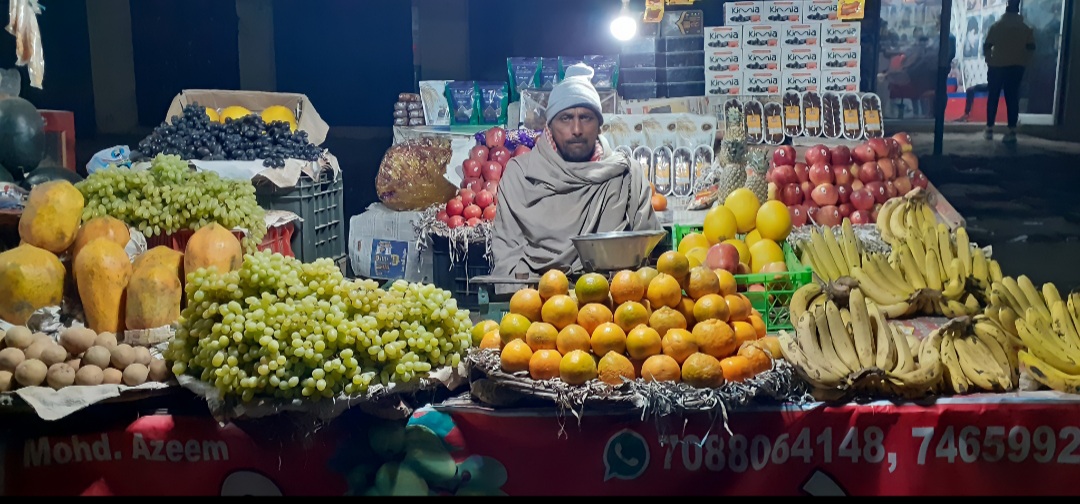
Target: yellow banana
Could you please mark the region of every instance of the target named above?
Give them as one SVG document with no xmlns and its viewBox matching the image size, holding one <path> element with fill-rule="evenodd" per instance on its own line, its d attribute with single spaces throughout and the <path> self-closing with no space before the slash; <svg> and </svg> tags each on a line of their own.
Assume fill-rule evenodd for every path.
<svg viewBox="0 0 1080 504">
<path fill-rule="evenodd" d="M 996 377 L 998 383 L 1003 391 L 1011 390 L 1015 385 L 1015 365 L 1008 357 L 1006 347 L 994 337 L 990 337 L 974 330 L 973 324 L 971 330 L 974 339 L 977 339 L 980 346 L 977 350 L 984 348 L 989 354 L 988 358 L 992 360 L 995 365 L 997 370 Z"/>
<path fill-rule="evenodd" d="M 942 291 L 942 296 L 946 299 L 958 299 L 964 292 L 964 284 L 962 280 L 957 277 L 951 277 Z"/>
<path fill-rule="evenodd" d="M 810 304 L 811 300 L 822 292 L 822 285 L 816 282 L 810 282 L 796 290 L 792 295 L 789 305 L 789 320 L 794 321 L 798 321 L 804 312 L 805 313 Z"/>
<path fill-rule="evenodd" d="M 889 214 L 890 220 L 889 227 L 891 232 L 894 236 L 897 243 L 902 242 L 906 239 L 907 234 L 905 213 L 909 210 L 910 206 L 908 202 L 904 201 L 895 209 Z"/>
<path fill-rule="evenodd" d="M 912 314 L 912 303 L 908 301 L 902 301 L 902 302 L 886 305 L 879 304 L 879 307 L 883 314 L 889 319 L 894 319 L 906 316 Z"/>
<path fill-rule="evenodd" d="M 861 362 L 856 352 L 853 337 L 848 331 L 840 315 L 838 306 L 830 300 L 826 302 L 825 307 L 826 317 L 833 346 L 837 354 L 847 367 L 853 371 L 858 371 L 862 369 Z"/>
<path fill-rule="evenodd" d="M 836 239 L 833 229 L 827 228 L 823 228 L 822 232 L 822 236 L 834 265 L 836 265 L 837 269 L 841 276 L 850 276 L 848 260 L 844 255 L 839 243 Z"/>
<path fill-rule="evenodd" d="M 1016 279 L 1009 277 L 1003 277 L 1001 286 L 1005 289 L 1004 294 L 1010 301 L 1010 306 L 1020 314 L 1025 313 L 1027 309 L 1032 307 L 1027 298 L 1021 290 Z"/>
<path fill-rule="evenodd" d="M 885 257 L 880 254 L 873 254 L 867 257 L 877 272 L 892 286 L 894 291 L 909 297 L 916 290 L 903 278 L 902 274 L 890 265 Z"/>
<path fill-rule="evenodd" d="M 953 342 L 954 338 L 950 335 L 943 338 L 940 350 L 941 361 L 944 367 L 943 376 L 945 382 L 949 390 L 954 394 L 961 395 L 967 393 L 972 385 L 966 377 L 960 365 L 955 347 Z"/>
<path fill-rule="evenodd" d="M 849 294 L 849 308 L 853 336 L 852 340 L 854 344 L 856 354 L 863 369 L 876 366 L 875 349 L 875 341 L 865 296 L 861 290 L 857 288 L 851 290 Z"/>
<path fill-rule="evenodd" d="M 810 235 L 812 245 L 814 249 L 814 257 L 823 270 L 823 273 L 828 276 L 829 281 L 833 281 L 842 276 L 837 266 L 833 261 L 828 247 L 824 240 L 823 236 L 816 229 L 812 229 Z"/>
<path fill-rule="evenodd" d="M 940 357 L 940 348 L 942 337 L 941 329 L 932 332 L 920 346 L 919 352 L 918 367 L 914 370 L 904 373 L 887 373 L 887 378 L 892 382 L 910 395 L 915 396 L 928 392 L 939 384 L 943 374 L 943 368 Z"/>
<path fill-rule="evenodd" d="M 926 252 L 933 251 L 939 260 L 939 270 L 944 272 L 947 271 L 948 264 L 942 261 L 938 237 L 935 226 L 931 225 L 923 229 L 922 236 Z"/>
<path fill-rule="evenodd" d="M 1036 381 L 1056 391 L 1073 394 L 1080 394 L 1080 375 L 1073 373 L 1068 373 L 1058 369 L 1029 351 L 1021 350 L 1018 354 L 1018 359 Z"/>
<path fill-rule="evenodd" d="M 1021 291 L 1026 297 L 1030 306 L 1035 308 L 1046 321 L 1050 321 L 1051 317 L 1047 303 L 1029 278 L 1025 275 L 1020 275 L 1015 279 Z"/>
<path fill-rule="evenodd" d="M 874 365 L 880 369 L 887 371 L 895 371 L 899 366 L 899 350 L 896 346 L 894 337 L 890 326 L 875 303 L 867 302 L 867 308 L 870 319 L 874 337 Z"/>
<path fill-rule="evenodd" d="M 1000 282 L 1003 276 L 999 262 L 991 258 L 988 262 L 988 267 L 990 278 L 992 282 Z"/>
<path fill-rule="evenodd" d="M 905 238 L 909 238 L 913 235 L 917 234 L 920 230 L 919 224 L 919 220 L 921 216 L 921 212 L 919 209 L 919 202 L 915 201 L 910 201 L 907 205 L 904 216 L 907 235 Z"/>
<path fill-rule="evenodd" d="M 1042 285 L 1041 292 L 1045 303 L 1048 308 L 1052 306 L 1055 303 L 1063 300 L 1056 286 L 1051 282 L 1047 282 Z"/>
<path fill-rule="evenodd" d="M 1080 293 L 1070 293 L 1067 299 L 1066 305 L 1068 312 L 1072 319 L 1075 327 L 1080 328 Z"/>
<path fill-rule="evenodd" d="M 1058 299 L 1051 308 L 1052 326 L 1054 331 L 1060 338 L 1063 344 L 1067 345 L 1080 354 L 1080 334 L 1075 327 L 1071 316 L 1067 313 L 1065 303 Z"/>
<path fill-rule="evenodd" d="M 861 261 L 858 245 L 858 241 L 854 233 L 853 227 L 850 219 L 844 217 L 841 227 L 841 235 L 843 239 L 841 243 L 845 256 L 848 261 L 848 269 L 861 265 Z"/>
<path fill-rule="evenodd" d="M 985 289 L 990 286 L 990 279 L 987 259 L 983 250 L 977 247 L 973 249 L 972 258 L 972 275 L 980 289 Z"/>
<path fill-rule="evenodd" d="M 963 303 L 966 309 L 966 313 L 969 315 L 974 315 L 984 310 L 983 308 L 974 295 L 969 293 L 965 299 Z"/>
<path fill-rule="evenodd" d="M 927 252 L 925 245 L 920 237 L 919 233 L 910 233 L 906 241 L 907 246 L 914 257 L 918 260 L 917 264 L 922 265 L 923 258 Z"/>
<path fill-rule="evenodd" d="M 785 331 L 780 331 L 778 338 L 784 358 L 795 366 L 796 371 L 800 373 L 802 377 L 817 387 L 822 388 L 837 388 L 844 380 L 836 377 L 806 356 L 790 334 Z"/>
<path fill-rule="evenodd" d="M 958 227 L 955 232 L 957 257 L 961 259 L 961 265 L 963 268 L 962 276 L 967 277 L 972 273 L 972 265 L 970 241 L 966 229 L 962 227 Z"/>
<path fill-rule="evenodd" d="M 1040 358 L 1051 364 L 1064 372 L 1072 374 L 1080 373 L 1080 361 L 1069 354 L 1067 350 L 1056 338 L 1050 337 L 1032 327 L 1023 319 L 1018 319 L 1016 325 L 1020 338 L 1028 349 Z"/>
<path fill-rule="evenodd" d="M 1004 352 L 1011 376 L 1011 380 L 1014 386 L 1018 383 L 1018 372 L 1017 349 L 1023 344 L 1019 339 L 1009 334 L 1002 328 L 991 320 L 987 319 L 983 320 L 976 318 L 973 330 L 977 336 L 985 340 L 995 340 Z"/>
<path fill-rule="evenodd" d="M 816 326 L 816 332 L 818 339 L 818 346 L 827 361 L 831 363 L 832 367 L 840 371 L 846 377 L 849 373 L 859 370 L 850 368 L 847 364 L 836 352 L 824 304 L 823 306 L 815 308 L 813 314 Z"/>
<path fill-rule="evenodd" d="M 915 260 L 910 249 L 905 244 L 901 244 L 900 249 L 900 257 L 904 276 L 912 285 L 917 290 L 926 288 L 926 283 L 919 265 Z"/>
<path fill-rule="evenodd" d="M 884 241 L 891 244 L 897 239 L 891 229 L 891 215 L 897 209 L 899 204 L 902 200 L 901 198 L 894 198 L 887 201 L 879 210 L 876 222 L 876 226 Z"/>
<path fill-rule="evenodd" d="M 973 341 L 962 337 L 957 337 L 953 342 L 957 352 L 958 359 L 960 366 L 968 380 L 979 388 L 985 391 L 991 391 L 995 389 L 997 378 L 979 350 L 973 343 L 978 340 Z"/>
<path fill-rule="evenodd" d="M 1001 325 L 1004 330 L 1015 337 L 1018 337 L 1018 331 L 1016 327 L 1016 323 L 1019 318 L 1016 312 L 1011 308 L 1003 306 L 999 308 L 998 315 Z"/>
<path fill-rule="evenodd" d="M 951 268 L 951 261 L 956 257 L 953 250 L 952 238 L 946 225 L 942 223 L 937 225 L 937 239 L 940 257 L 943 265 Z"/>
<path fill-rule="evenodd" d="M 938 291 L 942 291 L 944 287 L 939 262 L 936 251 L 932 249 L 927 249 L 924 258 L 927 288 Z"/>
<path fill-rule="evenodd" d="M 797 319 L 795 338 L 803 353 L 810 362 L 814 363 L 828 374 L 824 378 L 842 379 L 848 375 L 847 370 L 837 365 L 837 361 L 824 353 L 820 344 L 818 328 L 816 324 L 814 314 L 810 312 L 806 312 Z"/>
<path fill-rule="evenodd" d="M 931 207 L 928 202 L 925 202 L 919 206 L 922 216 L 921 220 L 924 227 L 930 227 L 931 229 L 935 228 L 937 221 L 936 215 Z"/>
<path fill-rule="evenodd" d="M 890 290 L 886 287 L 879 284 L 865 272 L 861 268 L 857 267 L 851 272 L 851 276 L 859 283 L 859 287 L 864 291 L 863 293 L 879 305 L 890 305 L 906 301 L 907 297 Z"/>
</svg>

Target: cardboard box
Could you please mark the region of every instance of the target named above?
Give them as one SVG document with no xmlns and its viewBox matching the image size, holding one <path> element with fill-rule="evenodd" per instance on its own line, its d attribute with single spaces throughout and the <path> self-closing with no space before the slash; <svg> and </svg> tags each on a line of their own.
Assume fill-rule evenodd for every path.
<svg viewBox="0 0 1080 504">
<path fill-rule="evenodd" d="M 727 49 L 725 50 L 715 50 L 706 52 L 706 56 L 705 67 L 707 72 L 724 73 L 730 73 L 739 72 L 743 70 L 741 63 L 742 53 L 741 49 Z"/>
<path fill-rule="evenodd" d="M 783 25 L 777 24 L 756 24 L 744 26 L 743 46 L 744 50 L 755 49 L 763 47 L 779 47 L 783 29 Z"/>
<path fill-rule="evenodd" d="M 821 92 L 830 91 L 838 93 L 845 92 L 859 92 L 861 82 L 861 76 L 859 70 L 855 69 L 825 70 L 821 72 L 820 84 Z"/>
<path fill-rule="evenodd" d="M 767 2 L 759 1 L 736 1 L 723 3 L 725 25 L 729 26 L 734 25 L 756 23 L 761 23 L 765 20 L 764 15 L 764 4 Z"/>
<path fill-rule="evenodd" d="M 816 92 L 820 92 L 820 79 L 821 73 L 815 69 L 811 71 L 783 71 L 782 77 L 781 87 L 783 91 L 795 91 L 801 93 L 809 91 Z"/>
<path fill-rule="evenodd" d="M 229 106 L 240 106 L 257 113 L 271 106 L 280 105 L 293 110 L 298 122 L 298 129 L 307 132 L 309 141 L 316 145 L 321 145 L 325 140 L 329 127 L 305 95 L 296 93 L 286 93 L 251 91 L 190 89 L 182 91 L 174 97 L 166 115 L 166 119 L 183 114 L 183 108 L 194 103 L 219 110 Z"/>
<path fill-rule="evenodd" d="M 744 71 L 760 71 L 764 70 L 779 71 L 782 69 L 782 51 L 780 47 L 776 46 L 765 46 L 758 48 L 743 48 L 741 61 Z"/>
<path fill-rule="evenodd" d="M 819 70 L 821 66 L 820 60 L 821 56 L 821 49 L 815 45 L 810 47 L 800 47 L 786 48 L 782 54 L 782 71 L 786 72 L 795 71 Z"/>
<path fill-rule="evenodd" d="M 743 72 L 731 73 L 717 73 L 709 72 L 706 76 L 706 96 L 731 96 L 745 94 L 743 87 Z"/>
<path fill-rule="evenodd" d="M 804 2 L 800 0 L 797 1 L 773 1 L 765 2 L 764 7 L 765 7 L 764 20 L 771 23 L 802 23 L 802 7 Z"/>
<path fill-rule="evenodd" d="M 818 46 L 820 38 L 821 23 L 806 23 L 804 24 L 797 24 L 783 25 L 782 40 L 782 47 L 786 48 Z"/>
<path fill-rule="evenodd" d="M 351 218 L 350 224 L 348 254 L 353 272 L 361 277 L 383 280 L 394 280 L 403 279 L 410 282 L 433 282 L 432 265 L 433 261 L 431 247 L 426 248 L 422 254 L 417 247 L 417 237 L 412 222 L 420 217 L 420 212 L 394 211 L 387 208 L 380 203 L 373 203 L 366 211 Z"/>
<path fill-rule="evenodd" d="M 744 94 L 753 95 L 775 95 L 780 93 L 782 73 L 778 71 L 748 71 L 743 73 L 743 84 Z"/>
<path fill-rule="evenodd" d="M 708 51 L 716 49 L 726 48 L 737 49 L 742 47 L 743 29 L 743 25 L 737 25 L 733 26 L 705 27 L 705 45 L 704 50 Z"/>
<path fill-rule="evenodd" d="M 820 45 L 824 46 L 845 45 L 861 45 L 861 23 L 855 22 L 849 22 L 837 21 L 822 23 L 820 34 Z"/>
<path fill-rule="evenodd" d="M 808 0 L 804 2 L 802 10 L 802 18 L 804 22 L 815 22 L 838 21 L 838 4 L 837 0 Z"/>
<path fill-rule="evenodd" d="M 859 70 L 861 62 L 861 46 L 857 45 L 851 46 L 830 46 L 822 48 L 822 71 L 841 69 L 850 69 Z"/>
</svg>

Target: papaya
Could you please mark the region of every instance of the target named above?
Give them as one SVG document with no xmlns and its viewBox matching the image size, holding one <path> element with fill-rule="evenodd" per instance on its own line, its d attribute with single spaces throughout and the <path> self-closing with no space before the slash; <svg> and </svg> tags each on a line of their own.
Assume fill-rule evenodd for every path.
<svg viewBox="0 0 1080 504">
<path fill-rule="evenodd" d="M 20 237 L 24 242 L 57 254 L 67 250 L 75 240 L 80 224 L 85 202 L 82 193 L 67 180 L 55 180 L 34 187 L 30 192 L 28 202 L 20 219 L 18 228 Z"/>
<path fill-rule="evenodd" d="M 44 249 L 27 244 L 23 244 L 0 254 L 0 318 L 14 325 L 24 325 L 34 311 L 43 307 L 60 305 L 63 297 L 63 289 L 66 270 L 56 255 Z"/>
<path fill-rule="evenodd" d="M 243 252 L 240 240 L 227 229 L 216 223 L 212 223 L 197 230 L 189 239 L 184 251 L 184 273 L 189 274 L 203 268 L 216 267 L 218 273 L 222 274 L 239 269 L 243 261 Z"/>
<path fill-rule="evenodd" d="M 149 250 L 136 258 L 133 265 L 133 270 L 137 271 L 144 268 L 152 266 L 157 267 L 164 267 L 171 270 L 177 277 L 183 286 L 185 278 L 185 274 L 183 269 L 184 263 L 184 254 L 169 247 L 165 246 L 158 246 Z"/>
<path fill-rule="evenodd" d="M 181 302 L 183 291 L 180 280 L 177 275 L 177 269 L 164 264 L 144 261 L 135 267 L 127 286 L 125 313 L 125 329 L 150 329 L 169 325 L 179 320 Z"/>
<path fill-rule="evenodd" d="M 125 293 L 132 274 L 132 265 L 123 247 L 111 240 L 104 238 L 97 238 L 89 242 L 80 252 L 74 263 L 74 270 L 78 292 L 83 305 L 88 327 L 99 333 L 108 331 L 119 335 L 124 329 L 125 318 L 123 313 L 125 306 Z"/>
<path fill-rule="evenodd" d="M 128 226 L 123 222 L 118 219 L 108 216 L 99 216 L 91 219 L 83 224 L 77 233 L 75 241 L 72 247 L 72 259 L 76 258 L 83 247 L 92 240 L 96 238 L 106 238 L 118 244 L 122 247 L 126 247 L 130 239 L 130 232 Z"/>
</svg>

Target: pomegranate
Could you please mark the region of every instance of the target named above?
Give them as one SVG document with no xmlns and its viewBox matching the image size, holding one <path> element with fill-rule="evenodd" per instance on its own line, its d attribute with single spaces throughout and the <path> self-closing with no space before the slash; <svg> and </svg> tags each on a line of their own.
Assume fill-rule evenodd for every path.
<svg viewBox="0 0 1080 504">
<path fill-rule="evenodd" d="M 460 215 L 451 216 L 447 224 L 450 229 L 455 229 L 464 225 L 465 225 L 465 219 Z"/>
<path fill-rule="evenodd" d="M 834 205 L 829 205 L 821 207 L 815 218 L 816 222 L 820 225 L 825 226 L 836 226 L 841 224 L 842 220 L 838 207 Z"/>
<path fill-rule="evenodd" d="M 828 148 L 825 145 L 819 144 L 810 148 L 805 154 L 805 160 L 807 165 L 812 165 L 820 163 L 828 163 L 831 159 L 831 154 Z"/>
<path fill-rule="evenodd" d="M 447 202 L 445 209 L 447 215 L 451 217 L 463 215 L 462 214 L 465 206 L 461 200 L 455 198 Z"/>
<path fill-rule="evenodd" d="M 851 151 L 847 146 L 843 145 L 833 147 L 830 151 L 830 161 L 833 166 L 842 165 L 846 166 L 851 164 Z"/>
<path fill-rule="evenodd" d="M 875 200 L 873 195 L 869 189 L 863 188 L 852 192 L 850 199 L 851 204 L 858 210 L 863 210 L 868 211 L 872 209 L 875 203 Z"/>
<path fill-rule="evenodd" d="M 869 211 L 865 210 L 856 210 L 851 213 L 850 218 L 852 224 L 867 224 L 871 223 L 871 216 Z"/>
<path fill-rule="evenodd" d="M 489 221 L 493 221 L 496 215 L 496 205 L 492 205 L 485 208 L 483 212 L 483 219 Z"/>
<path fill-rule="evenodd" d="M 851 165 L 832 165 L 833 173 L 835 179 L 835 183 L 839 185 L 850 185 L 855 178 L 851 171 Z"/>
<path fill-rule="evenodd" d="M 803 200 L 803 193 L 800 186 L 797 184 L 792 183 L 784 186 L 780 193 L 780 201 L 789 206 L 800 204 Z"/>
<path fill-rule="evenodd" d="M 471 227 L 474 227 L 480 224 L 483 221 L 478 217 L 472 217 L 472 218 L 467 219 L 466 224 Z"/>
<path fill-rule="evenodd" d="M 788 145 L 784 145 L 776 148 L 773 153 L 772 159 L 773 165 L 777 166 L 784 165 L 791 165 L 796 162 L 796 152 L 793 146 Z"/>
<path fill-rule="evenodd" d="M 501 179 L 504 169 L 504 164 L 498 161 L 493 160 L 485 163 L 482 168 L 482 173 L 484 181 L 497 181 Z"/>
<path fill-rule="evenodd" d="M 458 195 L 463 205 L 467 207 L 473 204 L 477 193 L 470 189 L 466 188 L 459 190 Z"/>
<path fill-rule="evenodd" d="M 876 162 L 867 162 L 860 166 L 858 171 L 857 178 L 864 183 L 868 183 L 882 180 L 882 174 Z"/>
<path fill-rule="evenodd" d="M 485 144 L 489 149 L 493 149 L 497 147 L 503 147 L 507 138 L 507 134 L 505 129 L 496 126 L 489 129 L 485 132 Z"/>
<path fill-rule="evenodd" d="M 835 181 L 832 168 L 827 163 L 818 163 L 812 165 L 809 169 L 809 181 L 816 186 L 823 184 L 831 184 Z"/>
<path fill-rule="evenodd" d="M 837 191 L 840 204 L 841 203 L 849 203 L 852 191 L 851 185 L 837 185 Z"/>
<path fill-rule="evenodd" d="M 875 203 L 882 204 L 889 199 L 884 183 L 880 181 L 868 182 L 865 187 L 870 193 L 874 197 Z"/>
<path fill-rule="evenodd" d="M 485 189 L 477 192 L 475 196 L 474 203 L 478 206 L 483 209 L 488 207 L 494 204 L 494 195 L 489 191 Z"/>
<path fill-rule="evenodd" d="M 870 162 L 875 162 L 879 158 L 873 148 L 866 143 L 864 143 L 857 146 L 852 150 L 851 155 L 855 164 L 862 164 Z"/>
<path fill-rule="evenodd" d="M 823 183 L 814 188 L 811 194 L 814 201 L 816 203 L 820 206 L 835 205 L 838 201 L 838 190 L 834 185 L 827 183 Z"/>
<path fill-rule="evenodd" d="M 525 154 L 531 152 L 530 148 L 524 145 L 518 145 L 512 153 L 512 157 L 516 158 L 517 157 Z"/>
<path fill-rule="evenodd" d="M 488 160 L 498 162 L 501 166 L 505 166 L 512 157 L 512 153 L 504 146 L 501 146 L 491 149 Z"/>
<path fill-rule="evenodd" d="M 853 213 L 855 209 L 850 203 L 843 203 L 837 206 L 839 211 L 842 218 L 848 218 Z"/>
<path fill-rule="evenodd" d="M 482 179 L 478 177 L 465 177 L 460 184 L 460 188 L 469 188 L 471 184 L 475 181 L 479 180 L 482 181 Z"/>
<path fill-rule="evenodd" d="M 462 165 L 463 176 L 467 178 L 477 178 L 481 177 L 481 164 L 479 161 L 470 158 L 465 160 Z"/>
<path fill-rule="evenodd" d="M 483 210 L 478 206 L 474 204 L 471 204 L 466 206 L 463 210 L 462 215 L 466 220 L 474 218 L 478 218 L 482 216 Z"/>
<path fill-rule="evenodd" d="M 805 182 L 809 181 L 809 169 L 807 164 L 803 163 L 796 163 L 793 167 L 799 182 Z"/>
<path fill-rule="evenodd" d="M 489 160 L 489 156 L 490 150 L 485 146 L 481 145 L 477 145 L 470 150 L 469 158 L 475 160 L 479 162 L 485 162 Z"/>
<path fill-rule="evenodd" d="M 437 221 L 444 223 L 444 224 L 448 222 L 449 218 L 449 216 L 446 211 L 445 209 L 439 211 L 436 216 Z"/>
<path fill-rule="evenodd" d="M 483 183 L 483 190 L 490 192 L 493 196 L 497 194 L 499 182 L 492 180 L 488 180 Z"/>
<path fill-rule="evenodd" d="M 482 190 L 485 182 L 481 179 L 474 179 L 469 183 L 468 188 L 474 192 L 474 193 L 478 192 Z"/>
</svg>

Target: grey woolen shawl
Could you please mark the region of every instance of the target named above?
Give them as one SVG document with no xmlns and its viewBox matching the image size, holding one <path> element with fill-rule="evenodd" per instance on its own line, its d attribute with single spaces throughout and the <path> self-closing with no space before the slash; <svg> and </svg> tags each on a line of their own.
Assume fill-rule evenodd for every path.
<svg viewBox="0 0 1080 504">
<path fill-rule="evenodd" d="M 618 231 L 659 229 L 660 225 L 651 206 L 651 189 L 645 179 L 641 165 L 623 154 L 612 150 L 601 136 L 604 158 L 595 162 L 571 163 L 564 160 L 548 138 L 538 138 L 534 151 L 513 159 L 507 164 L 497 195 L 497 210 L 492 241 L 493 276 L 513 276 L 521 273 L 540 274 L 552 268 L 580 270 L 581 264 L 571 238 L 583 234 Z"/>
</svg>

